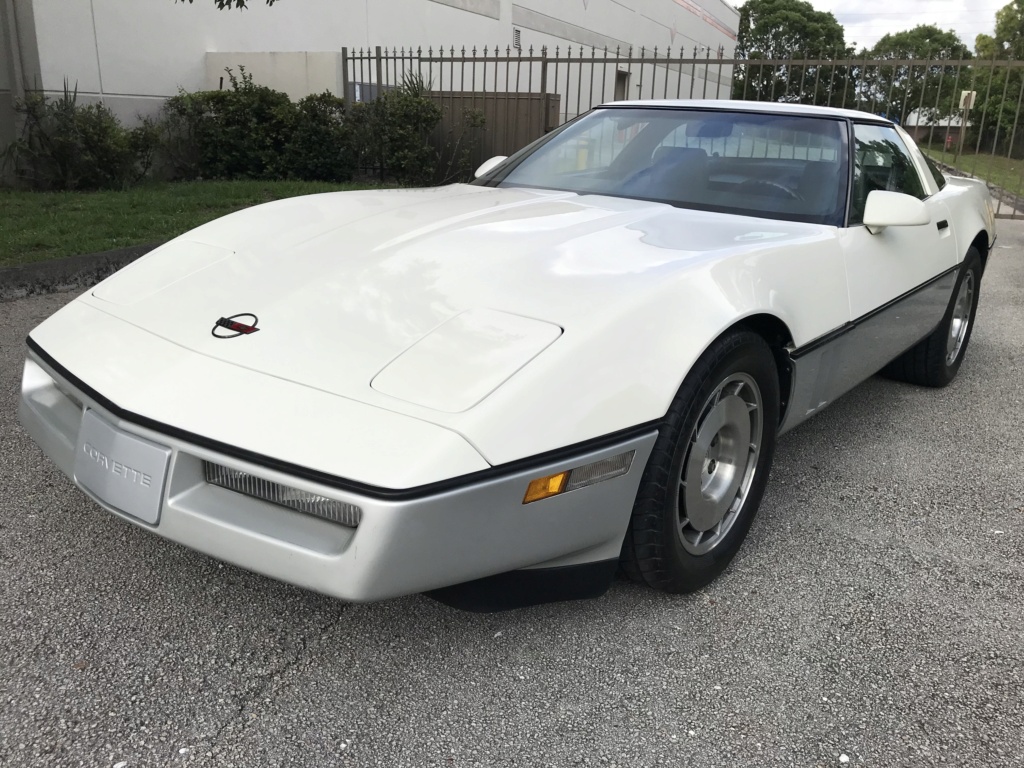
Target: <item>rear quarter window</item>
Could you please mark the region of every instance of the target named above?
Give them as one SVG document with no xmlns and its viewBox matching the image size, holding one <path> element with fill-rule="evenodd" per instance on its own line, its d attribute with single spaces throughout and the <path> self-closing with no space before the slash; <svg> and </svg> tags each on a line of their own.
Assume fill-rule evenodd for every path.
<svg viewBox="0 0 1024 768">
<path fill-rule="evenodd" d="M 922 153 L 926 164 L 939 189 L 943 189 L 947 182 L 945 177 L 933 160 L 926 154 Z"/>
</svg>

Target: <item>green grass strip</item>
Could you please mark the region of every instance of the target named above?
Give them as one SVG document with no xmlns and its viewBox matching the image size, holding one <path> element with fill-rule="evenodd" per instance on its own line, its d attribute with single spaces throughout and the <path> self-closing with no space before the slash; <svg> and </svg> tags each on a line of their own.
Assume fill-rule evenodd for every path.
<svg viewBox="0 0 1024 768">
<path fill-rule="evenodd" d="M 962 173 L 982 179 L 1006 191 L 1019 196 L 1024 195 L 1024 161 L 991 154 L 976 154 L 972 151 L 968 151 L 958 156 L 953 152 L 945 151 L 937 141 L 931 148 L 922 145 L 922 149 L 934 159 L 957 169 Z"/>
</svg>

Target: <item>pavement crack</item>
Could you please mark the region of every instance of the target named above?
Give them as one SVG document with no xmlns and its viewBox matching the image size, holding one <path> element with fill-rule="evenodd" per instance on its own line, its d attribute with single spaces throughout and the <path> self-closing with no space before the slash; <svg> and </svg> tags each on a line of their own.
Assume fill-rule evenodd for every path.
<svg viewBox="0 0 1024 768">
<path fill-rule="evenodd" d="M 217 764 L 224 764 L 218 754 L 221 740 L 225 733 L 238 724 L 245 728 L 248 722 L 246 715 L 253 705 L 261 700 L 266 692 L 286 677 L 288 673 L 297 667 L 311 649 L 315 647 L 334 629 L 340 624 L 346 611 L 342 607 L 335 617 L 307 636 L 299 637 L 289 658 L 278 668 L 265 675 L 248 694 L 244 694 L 235 708 L 235 712 L 220 726 L 216 730 L 210 738 L 207 751 Z"/>
</svg>

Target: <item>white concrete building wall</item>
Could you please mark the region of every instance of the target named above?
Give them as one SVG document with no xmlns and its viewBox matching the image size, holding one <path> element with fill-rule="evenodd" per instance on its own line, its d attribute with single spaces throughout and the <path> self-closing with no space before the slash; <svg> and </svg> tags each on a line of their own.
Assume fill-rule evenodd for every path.
<svg viewBox="0 0 1024 768">
<path fill-rule="evenodd" d="M 244 54 L 256 79 L 285 89 L 294 97 L 341 82 L 337 53 L 343 48 L 373 47 L 506 46 L 512 43 L 513 28 L 520 29 L 523 49 L 573 46 L 671 48 L 723 48 L 727 57 L 733 54 L 739 12 L 721 0 L 279 0 L 272 8 L 253 0 L 248 11 L 217 11 L 212 0 L 196 0 L 192 5 L 171 0 L 0 0 L 19 7 L 19 51 L 27 88 L 59 93 L 66 79 L 83 100 L 102 100 L 124 119 L 157 112 L 163 100 L 179 91 L 217 87 L 225 58 L 207 54 L 230 54 L 240 64 Z M 324 56 L 269 57 L 251 54 L 308 53 Z"/>
</svg>

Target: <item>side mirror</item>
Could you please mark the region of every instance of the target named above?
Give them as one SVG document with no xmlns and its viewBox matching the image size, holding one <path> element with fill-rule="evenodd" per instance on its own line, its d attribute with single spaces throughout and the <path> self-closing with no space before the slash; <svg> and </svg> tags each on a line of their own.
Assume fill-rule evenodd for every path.
<svg viewBox="0 0 1024 768">
<path fill-rule="evenodd" d="M 919 226 L 931 223 L 931 216 L 924 202 L 910 195 L 888 191 L 875 190 L 868 194 L 863 217 L 863 223 L 871 234 L 878 234 L 888 226 Z"/>
<path fill-rule="evenodd" d="M 473 177 L 478 178 L 488 173 L 507 159 L 507 156 L 496 156 L 487 160 L 477 168 Z"/>
</svg>

